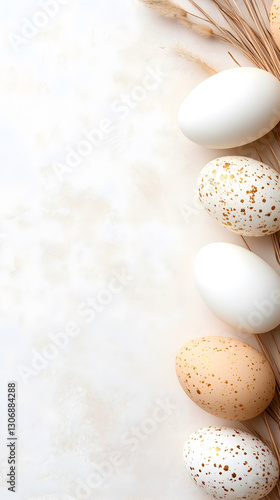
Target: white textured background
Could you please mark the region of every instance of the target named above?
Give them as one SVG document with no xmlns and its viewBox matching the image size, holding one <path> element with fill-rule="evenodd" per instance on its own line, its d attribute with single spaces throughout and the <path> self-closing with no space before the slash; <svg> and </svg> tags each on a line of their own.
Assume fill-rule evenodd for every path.
<svg viewBox="0 0 280 500">
<path fill-rule="evenodd" d="M 225 47 L 212 40 L 200 38 L 183 27 L 161 18 L 133 0 L 64 0 L 57 13 L 27 39 L 24 26 L 39 19 L 40 2 L 32 0 L 14 0 L 1 3 L 0 147 L 1 163 L 0 204 L 1 404 L 0 499 L 43 500 L 206 500 L 207 496 L 195 487 L 185 473 L 182 460 L 182 447 L 187 436 L 199 427 L 224 422 L 198 409 L 182 391 L 175 374 L 174 358 L 181 345 L 194 337 L 218 334 L 232 336 L 239 335 L 217 320 L 202 302 L 195 287 L 192 271 L 194 256 L 201 246 L 216 240 L 243 244 L 240 238 L 220 227 L 200 208 L 195 195 L 196 177 L 206 162 L 225 153 L 203 149 L 184 138 L 177 126 L 177 111 L 183 99 L 194 86 L 208 76 L 198 66 L 178 57 L 172 49 L 178 42 L 219 70 L 234 67 Z M 10 379 L 18 381 L 18 494 L 7 493 L 6 404 L 6 384 Z M 76 156 L 75 169 L 66 164 L 68 148 L 79 149 L 86 133 L 95 129 L 100 141 L 82 156 Z M 254 250 L 275 266 L 270 238 L 250 242 Z M 122 276 L 116 293 L 111 291 L 116 276 Z M 76 337 L 68 335 L 71 328 Z"/>
</svg>

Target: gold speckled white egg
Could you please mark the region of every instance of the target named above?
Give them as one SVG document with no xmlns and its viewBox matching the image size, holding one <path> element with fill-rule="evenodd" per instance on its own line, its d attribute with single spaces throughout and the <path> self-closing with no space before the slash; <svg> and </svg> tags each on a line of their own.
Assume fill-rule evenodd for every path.
<svg viewBox="0 0 280 500">
<path fill-rule="evenodd" d="M 241 421 L 253 418 L 263 412 L 270 403 L 274 395 L 275 389 L 275 378 L 269 363 L 264 355 L 251 346 L 240 340 L 226 337 L 208 336 L 189 341 L 179 351 L 176 358 L 176 372 L 180 383 L 183 389 L 193 402 L 206 411 L 218 417 L 230 420 Z"/>
<path fill-rule="evenodd" d="M 270 28 L 272 36 L 279 49 L 280 47 L 280 0 L 274 0 L 272 4 L 269 17 L 270 23 Z"/>
<path fill-rule="evenodd" d="M 280 227 L 280 183 L 279 174 L 272 168 L 258 161 L 243 156 L 226 156 L 211 161 L 202 169 L 198 179 L 198 187 L 199 197 L 204 207 L 209 214 L 228 229 L 242 235 L 258 237 L 271 234 L 278 231 Z"/>
<path fill-rule="evenodd" d="M 184 460 L 187 471 L 195 483 L 215 498 L 223 500 L 259 500 L 267 496 L 276 484 L 279 476 L 279 468 L 277 460 L 269 448 L 259 439 L 248 433 L 238 429 L 226 427 L 213 427 L 201 428 L 188 437 L 184 447 Z"/>
</svg>

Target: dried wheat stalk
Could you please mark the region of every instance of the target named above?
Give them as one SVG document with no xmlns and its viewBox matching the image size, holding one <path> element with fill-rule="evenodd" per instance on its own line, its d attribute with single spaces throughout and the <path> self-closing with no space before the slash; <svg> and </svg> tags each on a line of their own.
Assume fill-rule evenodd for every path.
<svg viewBox="0 0 280 500">
<path fill-rule="evenodd" d="M 207 37 L 213 35 L 213 30 L 208 26 L 199 24 L 191 21 L 187 12 L 187 11 L 180 7 L 176 4 L 168 0 L 140 0 L 150 8 L 155 11 L 159 12 L 162 16 L 177 20 L 180 23 L 185 25 L 191 29 L 199 34 Z"/>
<path fill-rule="evenodd" d="M 174 50 L 177 55 L 189 61 L 189 62 L 193 62 L 197 64 L 208 76 L 212 76 L 218 72 L 213 66 L 200 57 L 185 49 L 182 44 L 177 43 L 174 47 Z"/>
<path fill-rule="evenodd" d="M 280 52 L 271 35 L 268 22 L 269 14 L 266 0 L 243 0 L 242 7 L 237 4 L 236 0 L 212 0 L 211 4 L 215 6 L 219 15 L 223 20 L 223 26 L 194 0 L 186 0 L 197 10 L 196 15 L 168 0 L 140 0 L 152 9 L 165 17 L 172 18 L 184 24 L 189 28 L 205 36 L 214 37 L 228 44 L 244 56 L 257 67 L 271 73 L 280 80 Z M 266 411 L 262 414 L 263 426 L 261 431 L 254 420 L 245 423 L 249 430 L 270 444 L 280 464 L 280 349 L 275 330 L 269 333 L 255 336 L 262 351 L 272 366 L 276 380 L 276 392 L 274 400 Z M 278 125 L 268 135 L 253 144 L 256 157 L 269 164 L 280 173 L 280 162 L 278 158 L 280 151 L 280 126 Z M 276 259 L 280 266 L 280 231 L 271 237 Z M 280 499 L 280 480 L 276 487 L 266 499 L 270 500 Z M 189 52 L 182 50 L 180 55 L 189 59 Z M 234 62 L 239 65 L 234 56 L 228 51 Z M 243 242 L 248 246 L 243 237 Z"/>
</svg>

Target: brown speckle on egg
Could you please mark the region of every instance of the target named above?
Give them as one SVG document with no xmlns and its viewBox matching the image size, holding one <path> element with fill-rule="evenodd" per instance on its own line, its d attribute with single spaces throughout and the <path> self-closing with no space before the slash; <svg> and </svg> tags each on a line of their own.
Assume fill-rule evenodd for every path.
<svg viewBox="0 0 280 500">
<path fill-rule="evenodd" d="M 267 446 L 259 439 L 246 432 L 226 427 L 214 427 L 210 426 L 194 432 L 187 440 L 184 446 L 184 458 L 186 470 L 196 485 L 204 489 L 206 493 L 218 499 L 231 500 L 259 500 L 267 496 L 274 487 L 278 479 L 279 473 L 278 461 Z M 246 446 L 248 458 L 245 462 L 235 451 L 236 448 L 244 450 Z M 216 462 L 216 450 L 219 444 L 219 463 Z M 254 462 L 257 456 L 259 461 Z"/>
<path fill-rule="evenodd" d="M 280 47 L 280 0 L 274 0 L 271 6 L 270 15 L 269 14 L 270 26 L 270 30 L 273 38 L 279 49 Z"/>
<path fill-rule="evenodd" d="M 262 236 L 276 232 L 280 229 L 280 198 L 277 194 L 279 187 L 279 174 L 270 167 L 250 158 L 234 156 L 218 158 L 207 164 L 202 170 L 198 180 L 198 188 L 200 201 L 209 214 L 230 230 L 245 236 Z M 225 175 L 225 164 L 227 173 Z"/>
<path fill-rule="evenodd" d="M 224 337 L 209 336 L 192 340 L 183 346 L 178 353 L 176 359 L 176 371 L 180 384 L 188 396 L 199 406 L 209 413 L 225 419 L 242 421 L 253 418 L 263 412 L 273 398 L 275 390 L 275 379 L 271 368 L 265 357 L 256 349 L 240 340 Z"/>
</svg>

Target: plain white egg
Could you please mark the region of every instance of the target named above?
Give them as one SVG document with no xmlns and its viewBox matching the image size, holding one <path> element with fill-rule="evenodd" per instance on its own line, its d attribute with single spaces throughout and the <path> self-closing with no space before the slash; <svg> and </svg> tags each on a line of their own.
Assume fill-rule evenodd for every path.
<svg viewBox="0 0 280 500">
<path fill-rule="evenodd" d="M 240 67 L 223 71 L 205 80 L 192 90 L 182 103 L 178 116 L 179 125 L 183 133 L 192 141 L 206 147 L 220 149 L 237 147 L 251 142 L 260 138 L 273 129 L 280 119 L 280 83 L 274 75 L 258 68 L 246 67 Z"/>
<path fill-rule="evenodd" d="M 206 304 L 217 317 L 232 327 L 240 331 L 251 333 L 263 333 L 271 330 L 280 324 L 280 276 L 269 264 L 255 254 L 242 247 L 228 243 L 218 242 L 204 246 L 198 253 L 195 259 L 194 268 L 195 279 L 199 291 Z"/>
</svg>

